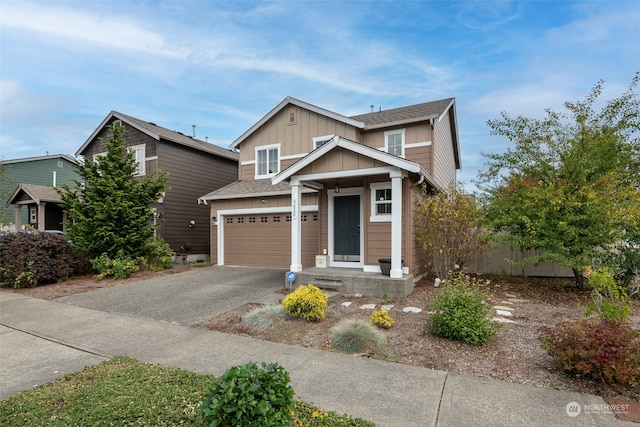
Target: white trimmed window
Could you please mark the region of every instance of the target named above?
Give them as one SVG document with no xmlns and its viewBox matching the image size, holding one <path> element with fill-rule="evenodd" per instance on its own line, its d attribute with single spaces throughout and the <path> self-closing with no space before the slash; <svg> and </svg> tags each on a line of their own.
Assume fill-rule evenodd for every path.
<svg viewBox="0 0 640 427">
<path fill-rule="evenodd" d="M 313 142 L 313 148 L 314 150 L 320 147 L 329 141 L 335 136 L 333 135 L 326 135 L 322 136 L 314 137 L 312 138 Z"/>
<path fill-rule="evenodd" d="M 279 172 L 280 162 L 280 144 L 256 147 L 256 179 L 271 177 L 275 175 Z"/>
<path fill-rule="evenodd" d="M 35 207 L 30 207 L 29 210 L 29 220 L 30 224 L 36 224 L 37 222 L 37 208 Z"/>
<path fill-rule="evenodd" d="M 371 211 L 370 222 L 387 222 L 391 221 L 392 207 L 392 199 L 391 182 L 383 182 L 379 183 L 373 183 L 370 185 L 371 193 Z"/>
<path fill-rule="evenodd" d="M 405 154 L 405 128 L 400 130 L 386 131 L 384 135 L 385 135 L 385 148 L 387 153 L 400 157 L 404 158 Z"/>
<path fill-rule="evenodd" d="M 136 164 L 136 170 L 133 175 L 145 175 L 146 171 L 145 170 L 145 146 L 143 143 L 142 145 L 132 146 L 128 148 L 129 151 L 134 152 L 135 156 Z"/>
</svg>

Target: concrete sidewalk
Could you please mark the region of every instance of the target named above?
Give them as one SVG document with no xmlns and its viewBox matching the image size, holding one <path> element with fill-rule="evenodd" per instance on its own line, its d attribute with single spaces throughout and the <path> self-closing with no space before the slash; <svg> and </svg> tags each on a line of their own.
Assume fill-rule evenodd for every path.
<svg viewBox="0 0 640 427">
<path fill-rule="evenodd" d="M 289 371 L 297 398 L 327 409 L 368 419 L 382 426 L 615 426 L 633 426 L 637 424 L 618 420 L 600 397 L 467 376 L 306 348 L 279 344 L 158 321 L 138 318 L 55 302 L 32 298 L 0 290 L 0 399 L 118 355 L 126 355 L 151 363 L 173 366 L 199 372 L 220 375 L 232 366 L 252 361 L 278 362 Z M 567 416 L 567 408 L 573 401 L 583 409 L 577 416 Z"/>
</svg>

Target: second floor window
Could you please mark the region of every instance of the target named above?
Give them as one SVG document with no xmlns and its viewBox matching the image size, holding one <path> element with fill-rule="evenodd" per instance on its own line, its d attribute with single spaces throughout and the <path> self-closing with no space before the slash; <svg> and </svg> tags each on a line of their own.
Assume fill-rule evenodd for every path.
<svg viewBox="0 0 640 427">
<path fill-rule="evenodd" d="M 273 176 L 279 172 L 279 145 L 275 145 L 271 146 L 256 147 L 256 178 L 261 178 Z"/>
<path fill-rule="evenodd" d="M 130 151 L 134 152 L 135 156 L 136 164 L 136 170 L 134 175 L 145 175 L 145 145 L 138 145 L 136 146 L 129 147 Z"/>
<path fill-rule="evenodd" d="M 315 137 L 312 138 L 313 142 L 313 149 L 319 148 L 320 147 L 329 141 L 335 136 L 333 135 L 327 135 L 323 136 Z"/>
<path fill-rule="evenodd" d="M 387 153 L 400 157 L 405 157 L 404 149 L 405 129 L 390 131 L 385 132 L 385 146 Z"/>
</svg>

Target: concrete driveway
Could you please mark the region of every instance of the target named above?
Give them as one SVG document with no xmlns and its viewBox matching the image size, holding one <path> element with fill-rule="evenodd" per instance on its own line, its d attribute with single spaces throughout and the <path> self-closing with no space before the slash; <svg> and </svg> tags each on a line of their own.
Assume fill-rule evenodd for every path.
<svg viewBox="0 0 640 427">
<path fill-rule="evenodd" d="M 210 267 L 197 267 L 185 272 L 166 275 L 84 293 L 58 298 L 54 301 L 98 310 L 176 323 L 189 326 L 205 322 L 212 317 L 248 302 L 255 302 L 266 299 L 276 291 L 284 287 L 286 270 L 248 267 L 212 266 Z"/>
</svg>

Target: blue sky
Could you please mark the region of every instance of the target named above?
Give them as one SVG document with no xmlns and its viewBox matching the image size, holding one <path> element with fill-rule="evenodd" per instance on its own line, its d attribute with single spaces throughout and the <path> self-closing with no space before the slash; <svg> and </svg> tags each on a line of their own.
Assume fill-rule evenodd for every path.
<svg viewBox="0 0 640 427">
<path fill-rule="evenodd" d="M 195 124 L 197 137 L 225 147 L 288 95 L 345 115 L 368 113 L 371 107 L 387 109 L 455 96 L 463 165 L 458 178 L 472 191 L 472 181 L 485 162 L 480 152 L 503 152 L 509 142 L 491 134 L 486 120 L 498 118 L 502 110 L 513 116 L 543 117 L 545 108 L 561 110 L 563 102 L 582 100 L 598 80 L 605 80 L 603 99 L 621 96 L 640 67 L 640 1 L 339 1 L 287 1 L 265 2 L 241 1 L 56 1 L 37 2 L 0 0 L 0 158 L 5 160 L 49 154 L 73 154 L 112 109 L 190 135 Z"/>
</svg>

